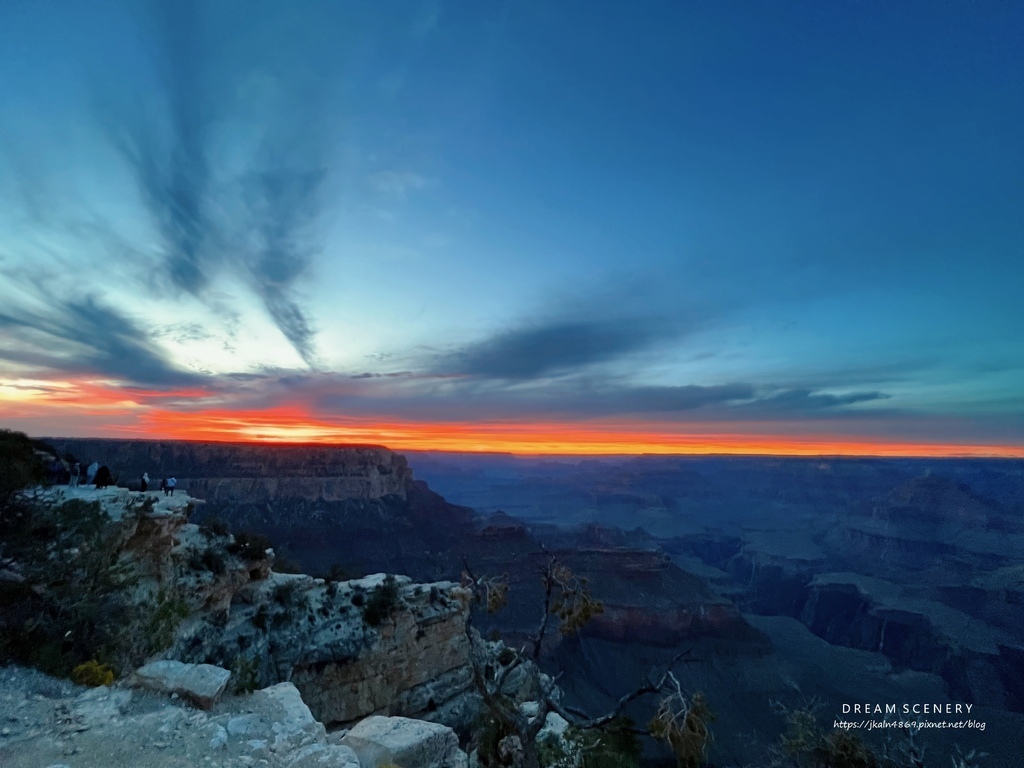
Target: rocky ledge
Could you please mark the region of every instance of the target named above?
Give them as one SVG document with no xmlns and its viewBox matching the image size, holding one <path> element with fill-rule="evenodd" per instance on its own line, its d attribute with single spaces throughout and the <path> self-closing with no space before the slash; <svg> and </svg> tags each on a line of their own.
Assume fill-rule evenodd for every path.
<svg viewBox="0 0 1024 768">
<path fill-rule="evenodd" d="M 293 684 L 284 682 L 246 695 L 228 697 L 213 704 L 210 711 L 192 708 L 184 696 L 166 694 L 184 675 L 201 682 L 205 675 L 187 666 L 169 672 L 167 679 L 151 669 L 142 688 L 112 687 L 84 688 L 19 667 L 0 669 L 0 763 L 7 768 L 88 768 L 101 765 L 158 768 L 213 765 L 228 768 L 378 768 L 401 761 L 403 768 L 465 768 L 468 760 L 451 728 L 404 718 L 373 717 L 349 731 L 328 734 L 323 723 L 317 721 Z"/>
</svg>

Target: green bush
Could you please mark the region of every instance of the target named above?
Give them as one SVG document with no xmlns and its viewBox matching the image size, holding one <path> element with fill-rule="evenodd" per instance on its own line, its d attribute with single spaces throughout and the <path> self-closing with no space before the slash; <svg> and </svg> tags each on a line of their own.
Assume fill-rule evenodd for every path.
<svg viewBox="0 0 1024 768">
<path fill-rule="evenodd" d="M 257 689 L 259 685 L 259 662 L 258 657 L 239 655 L 232 664 L 231 673 L 232 688 L 235 694 L 247 694 Z"/>
<path fill-rule="evenodd" d="M 708 724 L 716 719 L 702 694 L 698 692 L 686 700 L 681 695 L 665 697 L 659 706 L 659 710 L 648 726 L 649 733 L 657 739 L 665 741 L 674 753 L 678 768 L 698 768 L 705 763 L 708 749 L 713 737 Z"/>
<path fill-rule="evenodd" d="M 223 555 L 218 551 L 212 548 L 208 548 L 203 551 L 201 558 L 201 563 L 204 569 L 211 572 L 216 575 L 223 575 L 226 571 L 226 564 Z"/>
<path fill-rule="evenodd" d="M 5 657 L 59 676 L 69 676 L 74 668 L 92 659 L 119 667 L 130 653 L 128 635 L 135 613 L 127 595 L 135 575 L 120 557 L 119 542 L 110 538 L 109 519 L 98 504 L 75 500 L 58 505 L 20 500 L 18 517 L 9 517 L 4 537 L 4 554 L 18 562 L 26 581 L 20 591 L 8 592 L 0 614 L 0 635 L 6 636 Z"/>
<path fill-rule="evenodd" d="M 642 752 L 642 745 L 637 735 L 633 721 L 626 717 L 618 717 L 599 731 L 578 731 L 570 734 L 579 745 L 581 757 L 581 768 L 638 768 Z"/>
<path fill-rule="evenodd" d="M 399 603 L 399 588 L 395 576 L 388 574 L 382 583 L 373 591 L 367 600 L 363 608 L 363 618 L 367 625 L 378 626 L 390 616 Z"/>
<path fill-rule="evenodd" d="M 173 643 L 178 627 L 191 613 L 187 604 L 183 599 L 175 594 L 161 590 L 158 594 L 155 605 L 145 624 L 146 656 L 168 648 Z"/>
<path fill-rule="evenodd" d="M 213 516 L 206 519 L 200 526 L 200 531 L 209 538 L 228 536 L 230 532 L 228 524 L 218 517 Z"/>
<path fill-rule="evenodd" d="M 5 506 L 15 493 L 27 487 L 43 483 L 45 478 L 45 467 L 40 457 L 35 451 L 42 448 L 41 444 L 29 438 L 23 433 L 2 429 L 0 433 L 0 507 Z"/>
<path fill-rule="evenodd" d="M 95 660 L 91 660 L 77 666 L 72 672 L 71 678 L 73 682 L 79 685 L 94 687 L 107 686 L 113 682 L 115 676 L 113 670 L 108 666 L 100 663 Z"/>
<path fill-rule="evenodd" d="M 508 736 L 518 735 L 515 730 L 495 716 L 485 713 L 478 720 L 476 726 L 473 730 L 480 765 L 486 768 L 498 768 L 503 765 L 499 753 L 499 743 Z"/>
</svg>

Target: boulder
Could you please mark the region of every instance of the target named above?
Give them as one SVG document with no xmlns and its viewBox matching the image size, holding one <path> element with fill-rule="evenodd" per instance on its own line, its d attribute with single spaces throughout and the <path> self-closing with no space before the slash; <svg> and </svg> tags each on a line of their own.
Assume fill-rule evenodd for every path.
<svg viewBox="0 0 1024 768">
<path fill-rule="evenodd" d="M 536 740 L 539 743 L 552 743 L 562 745 L 565 741 L 566 732 L 569 727 L 569 723 L 560 714 L 553 712 L 549 712 L 546 717 L 544 727 L 537 733 Z"/>
<path fill-rule="evenodd" d="M 351 748 L 356 755 L 362 768 L 380 768 L 386 765 L 398 765 L 404 768 L 467 768 L 468 758 L 459 748 L 458 739 L 453 730 L 440 724 L 400 717 L 372 716 L 356 724 L 341 741 L 343 745 Z"/>
<path fill-rule="evenodd" d="M 303 701 L 297 688 L 291 683 L 280 683 L 273 686 L 254 692 L 250 700 L 254 707 L 265 714 L 271 725 L 271 750 L 281 752 L 324 742 L 326 737 L 325 726 L 314 718 L 308 707 Z M 247 726 L 245 730 L 250 731 L 252 726 Z"/>
<path fill-rule="evenodd" d="M 169 660 L 162 660 L 145 665 L 134 672 L 129 681 L 131 685 L 169 694 L 177 694 L 204 709 L 210 709 L 222 694 L 230 677 L 230 671 L 208 664 L 190 664 Z"/>
</svg>

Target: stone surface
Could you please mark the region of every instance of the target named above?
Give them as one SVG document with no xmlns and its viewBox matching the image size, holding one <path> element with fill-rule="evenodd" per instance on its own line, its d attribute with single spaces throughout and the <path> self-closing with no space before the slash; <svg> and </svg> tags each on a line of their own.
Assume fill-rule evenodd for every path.
<svg viewBox="0 0 1024 768">
<path fill-rule="evenodd" d="M 326 732 L 323 724 L 315 719 L 294 685 L 290 683 L 281 683 L 254 693 L 252 699 L 254 705 L 270 713 L 273 723 L 270 729 L 270 746 L 273 751 L 280 751 L 298 748 L 315 742 L 320 743 L 325 742 Z"/>
<path fill-rule="evenodd" d="M 288 764 L 288 768 L 360 768 L 360 763 L 356 754 L 351 748 L 342 745 L 314 744 L 303 748 L 296 753 L 292 761 Z"/>
<path fill-rule="evenodd" d="M 152 690 L 182 696 L 198 706 L 208 709 L 216 702 L 223 692 L 230 677 L 230 671 L 208 664 L 190 664 L 169 660 L 164 660 L 148 664 L 135 671 L 130 679 L 130 684 Z"/>
<path fill-rule="evenodd" d="M 322 724 L 313 719 L 294 686 L 285 683 L 244 696 L 223 698 L 213 713 L 191 708 L 182 698 L 174 699 L 141 688 L 131 691 L 107 688 L 85 689 L 20 667 L 0 667 L 0 764 L 5 768 L 38 768 L 63 765 L 80 768 L 129 766 L 151 768 L 180 768 L 205 765 L 220 768 L 361 768 L 351 748 L 328 741 Z"/>
<path fill-rule="evenodd" d="M 398 765 L 404 768 L 464 768 L 469 763 L 465 753 L 460 750 L 457 736 L 451 729 L 443 725 L 399 717 L 387 717 L 375 716 L 366 719 L 354 726 L 342 740 L 343 745 L 350 747 L 357 756 L 362 768 L 379 768 L 386 765 Z"/>
</svg>

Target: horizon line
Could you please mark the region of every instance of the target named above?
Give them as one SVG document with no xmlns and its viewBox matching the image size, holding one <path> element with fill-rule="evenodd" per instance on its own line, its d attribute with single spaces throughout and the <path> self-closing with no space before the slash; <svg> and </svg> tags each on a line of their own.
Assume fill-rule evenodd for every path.
<svg viewBox="0 0 1024 768">
<path fill-rule="evenodd" d="M 203 436 L 199 437 L 117 436 L 102 435 L 80 436 L 44 435 L 32 438 L 42 440 L 96 440 L 146 442 L 171 442 L 205 444 L 256 445 L 291 447 L 377 448 L 399 453 L 435 453 L 524 457 L 605 458 L 623 457 L 764 458 L 847 459 L 939 459 L 1024 460 L 1024 447 L 980 445 L 976 446 L 895 443 L 889 444 L 852 442 L 842 447 L 829 440 L 831 450 L 816 451 L 813 447 L 797 442 L 767 450 L 759 445 L 716 446 L 710 450 L 680 450 L 680 446 L 668 444 L 644 446 L 643 450 L 622 450 L 621 446 L 591 446 L 589 450 L 576 445 L 574 450 L 564 444 L 553 444 L 546 449 L 517 451 L 511 448 L 450 446 L 442 447 L 403 445 L 401 440 L 391 445 L 381 442 L 352 442 L 322 439 L 298 440 L 273 437 L 253 438 Z"/>
</svg>

